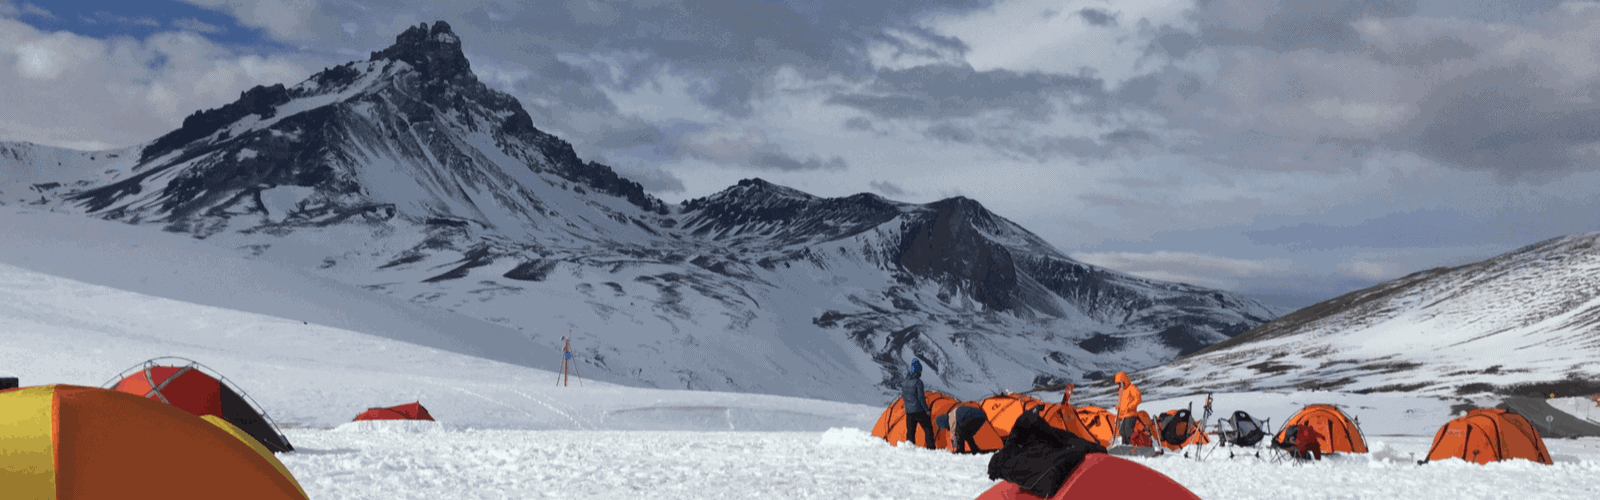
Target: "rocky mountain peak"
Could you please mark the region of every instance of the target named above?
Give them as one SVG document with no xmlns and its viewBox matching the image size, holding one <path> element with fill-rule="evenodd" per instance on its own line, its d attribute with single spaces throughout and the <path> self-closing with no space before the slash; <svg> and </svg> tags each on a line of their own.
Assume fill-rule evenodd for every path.
<svg viewBox="0 0 1600 500">
<path fill-rule="evenodd" d="M 459 37 L 454 34 L 449 24 L 441 20 L 434 23 L 431 28 L 425 23 L 409 28 L 397 36 L 394 44 L 385 49 L 371 53 L 370 62 L 387 59 L 406 62 L 425 74 L 444 79 L 464 77 L 472 78 L 473 74 L 469 63 L 463 54 Z"/>
</svg>

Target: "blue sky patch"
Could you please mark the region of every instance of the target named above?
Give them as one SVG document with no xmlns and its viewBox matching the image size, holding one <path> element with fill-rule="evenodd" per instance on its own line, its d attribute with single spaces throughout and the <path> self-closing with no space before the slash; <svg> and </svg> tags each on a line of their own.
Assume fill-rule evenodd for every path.
<svg viewBox="0 0 1600 500">
<path fill-rule="evenodd" d="M 261 29 L 240 25 L 235 18 L 226 13 L 172 0 L 144 0 L 133 2 L 122 0 L 50 0 L 46 2 L 25 0 L 16 3 L 19 13 L 19 20 L 44 31 L 65 31 L 83 36 L 101 39 L 124 37 L 143 39 L 155 33 L 178 31 L 188 31 L 202 36 L 216 43 L 250 52 L 265 52 L 291 48 L 273 40 Z"/>
</svg>

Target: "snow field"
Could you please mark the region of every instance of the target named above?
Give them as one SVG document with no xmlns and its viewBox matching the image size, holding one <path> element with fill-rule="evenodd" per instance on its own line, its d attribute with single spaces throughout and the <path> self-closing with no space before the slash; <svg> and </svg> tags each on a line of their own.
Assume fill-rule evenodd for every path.
<svg viewBox="0 0 1600 500">
<path fill-rule="evenodd" d="M 995 483 L 987 478 L 988 455 L 957 455 L 907 446 L 893 447 L 859 429 L 837 428 L 822 432 L 531 431 L 484 430 L 385 422 L 360 428 L 350 423 L 332 430 L 296 429 L 288 433 L 300 450 L 278 455 L 314 499 L 375 499 L 626 498 L 691 499 L 750 498 L 775 499 L 972 499 Z M 1134 459 L 1171 477 L 1205 499 L 1249 500 L 1333 498 L 1431 500 L 1504 497 L 1509 494 L 1528 499 L 1592 498 L 1589 492 L 1600 490 L 1600 438 L 1548 441 L 1557 464 L 1549 466 L 1519 460 L 1479 466 L 1455 459 L 1418 466 L 1411 457 L 1424 455 L 1432 437 L 1400 436 L 1370 440 L 1370 454 L 1328 457 L 1315 463 L 1273 463 L 1244 454 L 1229 460 L 1226 449 L 1213 449 L 1204 462 L 1176 455 Z"/>
</svg>

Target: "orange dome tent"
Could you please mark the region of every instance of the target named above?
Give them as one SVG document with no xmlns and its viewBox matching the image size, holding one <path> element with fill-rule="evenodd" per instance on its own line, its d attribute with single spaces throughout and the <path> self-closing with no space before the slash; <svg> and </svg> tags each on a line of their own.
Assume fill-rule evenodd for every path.
<svg viewBox="0 0 1600 500">
<path fill-rule="evenodd" d="M 1045 403 L 1039 406 L 1042 417 L 1050 426 L 1070 432 L 1088 441 L 1096 441 L 1097 439 L 1083 424 L 1077 413 L 1077 409 L 1072 404 L 1059 404 Z"/>
<path fill-rule="evenodd" d="M 264 446 L 274 452 L 292 451 L 293 447 L 266 415 L 250 402 L 223 377 L 206 373 L 207 368 L 194 361 L 181 358 L 156 358 L 124 371 L 116 380 L 115 385 L 107 384 L 108 388 L 165 402 L 198 416 L 209 415 L 220 417 L 254 437 Z M 186 363 L 182 366 L 163 366 L 155 363 L 168 360 Z"/>
<path fill-rule="evenodd" d="M 973 437 L 979 452 L 990 452 L 999 450 L 1003 447 L 1004 439 L 996 429 L 986 419 L 980 428 L 975 432 Z M 949 448 L 950 435 L 948 429 L 939 430 L 940 447 Z M 980 402 L 962 402 L 957 406 L 967 406 L 981 409 Z M 949 410 L 953 410 L 956 406 L 952 406 Z"/>
<path fill-rule="evenodd" d="M 1104 447 L 1109 447 L 1116 436 L 1116 418 L 1112 413 L 1103 408 L 1095 406 L 1086 406 L 1076 409 L 1077 415 L 1084 427 L 1098 444 Z"/>
<path fill-rule="evenodd" d="M 1027 395 L 1012 393 L 1006 393 L 986 398 L 979 403 L 980 407 L 987 415 L 990 424 L 1000 436 L 1003 439 L 1010 434 L 1011 427 L 1022 413 L 1034 407 L 1044 405 L 1042 401 Z"/>
<path fill-rule="evenodd" d="M 352 421 L 373 420 L 423 420 L 434 421 L 428 410 L 417 402 L 384 408 L 370 408 L 357 415 Z"/>
<path fill-rule="evenodd" d="M 1182 500 L 1199 500 L 1198 496 L 1167 476 L 1136 462 L 1100 453 L 1085 455 L 1084 459 L 1049 500 L 1062 500 L 1088 498 L 1116 498 Z M 1001 481 L 978 496 L 976 500 L 1038 500 L 1042 498 L 1026 491 L 1011 481 Z"/>
<path fill-rule="evenodd" d="M 883 411 L 874 427 L 872 435 L 886 440 L 893 446 L 905 440 L 907 425 L 904 409 L 904 403 L 899 397 Z M 930 417 L 937 417 L 947 413 L 960 402 L 952 397 L 936 391 L 925 391 L 924 396 L 930 410 Z M 937 429 L 935 424 L 935 447 L 948 447 L 949 438 L 948 430 Z M 914 445 L 926 446 L 924 434 L 920 429 L 913 437 Z"/>
<path fill-rule="evenodd" d="M 1288 427 L 1299 425 L 1312 426 L 1323 439 L 1319 446 L 1323 454 L 1338 452 L 1351 453 L 1366 453 L 1368 450 L 1361 431 L 1351 418 L 1334 406 L 1327 404 L 1313 404 L 1305 407 L 1287 420 L 1274 438 L 1275 443 L 1285 440 Z"/>
<path fill-rule="evenodd" d="M 63 385 L 0 390 L 0 481 L 6 498 L 104 500 L 131 498 L 273 500 L 307 500 L 307 496 L 287 469 L 265 448 L 238 428 L 216 416 L 199 417 L 172 406 L 125 393 L 98 388 Z"/>
<path fill-rule="evenodd" d="M 1440 460 L 1454 457 L 1481 464 L 1496 461 L 1518 458 L 1545 464 L 1553 463 L 1541 437 L 1534 427 L 1520 414 L 1508 410 L 1496 409 L 1476 409 L 1443 425 L 1438 431 L 1425 461 Z"/>
</svg>

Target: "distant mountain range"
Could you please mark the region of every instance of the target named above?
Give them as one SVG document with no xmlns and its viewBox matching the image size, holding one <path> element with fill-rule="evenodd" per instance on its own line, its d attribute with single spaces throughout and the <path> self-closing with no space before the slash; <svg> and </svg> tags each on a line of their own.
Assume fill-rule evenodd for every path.
<svg viewBox="0 0 1600 500">
<path fill-rule="evenodd" d="M 1600 241 L 1600 232 L 1552 239 L 1474 264 L 1422 271 L 1302 309 L 1159 367 L 1135 374 L 1135 379 L 1164 395 L 1196 392 L 1307 389 L 1364 392 L 1398 392 L 1455 396 L 1478 394 L 1575 396 L 1600 393 Z"/>
<path fill-rule="evenodd" d="M 179 128 L 148 143 L 113 151 L 79 152 L 22 143 L 0 143 L 0 203 L 16 208 L 77 213 L 192 236 L 254 258 L 287 264 L 422 306 L 445 309 L 522 331 L 530 351 L 551 351 L 570 335 L 584 376 L 655 387 L 745 391 L 877 404 L 891 398 L 910 357 L 923 359 L 929 387 L 970 397 L 1154 366 L 1257 327 L 1276 316 L 1267 306 L 1229 292 L 1144 279 L 1077 262 L 1025 229 L 960 196 L 927 204 L 900 203 L 869 194 L 826 199 L 752 178 L 718 193 L 675 205 L 662 202 L 603 164 L 579 159 L 569 144 L 536 128 L 518 101 L 479 82 L 447 23 L 409 28 L 370 59 L 326 69 L 295 86 L 255 87 L 221 108 L 195 112 Z"/>
</svg>

